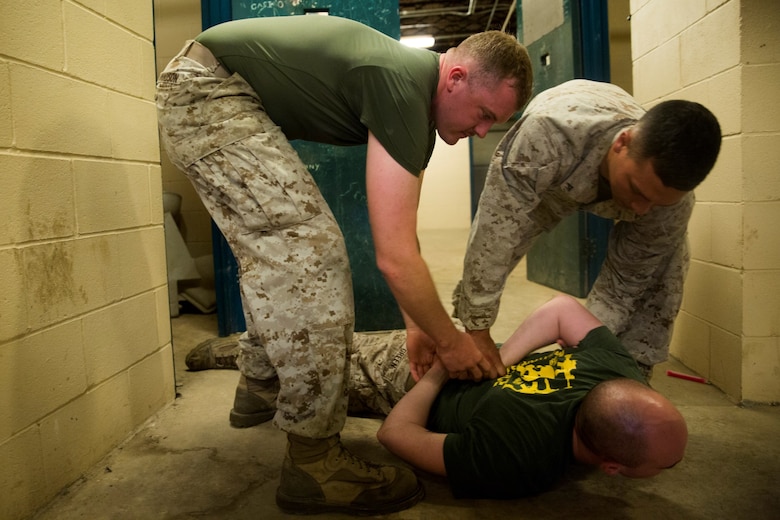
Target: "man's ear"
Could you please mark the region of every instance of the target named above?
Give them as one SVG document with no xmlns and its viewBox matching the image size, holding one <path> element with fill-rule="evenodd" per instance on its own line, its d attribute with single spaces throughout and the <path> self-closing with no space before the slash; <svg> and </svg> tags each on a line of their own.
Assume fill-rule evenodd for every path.
<svg viewBox="0 0 780 520">
<path fill-rule="evenodd" d="M 448 76 L 448 82 L 451 87 L 456 85 L 458 83 L 466 80 L 468 73 L 464 67 L 460 65 L 454 65 L 449 71 Z"/>
<path fill-rule="evenodd" d="M 630 144 L 632 137 L 632 129 L 630 128 L 620 132 L 618 138 L 614 141 L 613 146 L 614 152 L 618 153 L 625 147 L 627 148 Z"/>
<path fill-rule="evenodd" d="M 618 463 L 608 461 L 604 461 L 599 464 L 599 468 L 606 474 L 612 476 L 616 475 L 621 471 L 622 465 Z"/>
</svg>

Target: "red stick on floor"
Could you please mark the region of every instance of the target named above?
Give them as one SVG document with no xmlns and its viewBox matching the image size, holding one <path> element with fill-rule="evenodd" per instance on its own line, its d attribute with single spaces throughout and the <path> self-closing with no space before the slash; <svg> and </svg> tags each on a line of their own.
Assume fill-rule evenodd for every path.
<svg viewBox="0 0 780 520">
<path fill-rule="evenodd" d="M 707 379 L 703 377 L 696 376 L 682 373 L 671 370 L 667 370 L 667 376 L 674 377 L 686 380 L 705 384 L 707 383 Z"/>
</svg>

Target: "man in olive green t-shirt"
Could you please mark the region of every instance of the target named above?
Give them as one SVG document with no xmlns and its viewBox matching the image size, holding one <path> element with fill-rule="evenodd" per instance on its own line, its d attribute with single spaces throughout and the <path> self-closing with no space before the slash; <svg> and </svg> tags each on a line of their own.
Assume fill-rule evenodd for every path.
<svg viewBox="0 0 780 520">
<path fill-rule="evenodd" d="M 240 285 L 248 331 L 241 336 L 238 363 L 241 373 L 231 416 L 233 426 L 246 427 L 272 419 L 289 437 L 276 503 L 284 510 L 298 513 L 336 511 L 377 515 L 410 507 L 422 497 L 422 489 L 410 470 L 366 464 L 344 450 L 338 438 L 346 417 L 347 350 L 352 341 L 354 315 L 350 269 L 344 241 L 336 221 L 308 171 L 289 144 L 291 138 L 341 145 L 367 144 L 366 183 L 369 215 L 377 263 L 402 311 L 407 328 L 411 372 L 420 378 L 438 358 L 453 376 L 481 379 L 503 375 L 505 369 L 494 349 L 479 348 L 468 335 L 454 327 L 442 305 L 419 250 L 416 235 L 416 211 L 419 200 L 420 176 L 430 157 L 436 132 L 448 145 L 468 136 L 484 136 L 493 124 L 506 121 L 529 99 L 532 73 L 526 50 L 511 36 L 494 30 L 473 36 L 443 54 L 408 47 L 360 23 L 334 17 L 296 16 L 232 21 L 209 29 L 187 44 L 159 76 L 157 98 L 161 140 L 172 162 L 185 172 L 229 244 L 240 266 Z"/>
<path fill-rule="evenodd" d="M 632 477 L 651 477 L 681 461 L 688 440 L 685 420 L 672 403 L 647 385 L 639 366 L 611 332 L 596 317 L 572 297 L 560 295 L 534 311 L 499 350 L 508 374 L 495 380 L 478 382 L 448 380 L 448 374 L 438 363 L 406 393 L 408 369 L 402 362 L 403 338 L 356 336 L 350 386 L 350 406 L 353 412 L 367 411 L 389 413 L 377 435 L 389 450 L 416 467 L 433 474 L 446 476 L 455 497 L 477 498 L 516 498 L 539 493 L 552 487 L 573 462 L 596 466 L 608 474 Z M 535 349 L 557 343 L 562 347 L 530 354 Z"/>
</svg>

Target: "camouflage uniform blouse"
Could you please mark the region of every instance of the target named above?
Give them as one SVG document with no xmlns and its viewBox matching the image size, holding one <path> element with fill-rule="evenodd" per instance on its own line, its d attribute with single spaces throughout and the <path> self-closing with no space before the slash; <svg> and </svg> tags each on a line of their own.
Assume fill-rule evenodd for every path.
<svg viewBox="0 0 780 520">
<path fill-rule="evenodd" d="M 574 80 L 542 92 L 529 104 L 522 117 L 507 133 L 494 153 L 471 231 L 462 280 L 453 296 L 455 315 L 471 330 L 487 329 L 495 322 L 500 299 L 507 277 L 542 232 L 552 229 L 564 217 L 581 210 L 618 221 L 610 236 L 607 257 L 588 299 L 588 307 L 615 333 L 640 364 L 653 365 L 666 359 L 672 326 L 680 305 L 682 286 L 688 260 L 686 229 L 694 202 L 692 193 L 673 206 L 655 208 L 641 217 L 611 201 L 608 186 L 599 174 L 599 167 L 620 131 L 633 125 L 645 112 L 630 95 L 614 85 L 583 80 Z"/>
</svg>

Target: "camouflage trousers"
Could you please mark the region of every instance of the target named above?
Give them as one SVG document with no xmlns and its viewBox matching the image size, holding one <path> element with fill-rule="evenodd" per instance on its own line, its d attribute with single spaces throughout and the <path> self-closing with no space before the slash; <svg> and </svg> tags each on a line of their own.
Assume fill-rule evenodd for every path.
<svg viewBox="0 0 780 520">
<path fill-rule="evenodd" d="M 387 415 L 393 407 L 414 384 L 409 367 L 405 329 L 380 332 L 355 332 L 350 352 L 350 378 L 348 383 L 349 405 L 349 413 L 354 415 L 367 414 Z"/>
<path fill-rule="evenodd" d="M 668 356 L 675 320 L 681 306 L 683 294 L 683 286 L 690 260 L 688 242 L 686 238 L 678 248 L 674 249 L 656 268 L 652 275 L 652 282 L 648 288 L 632 302 L 630 312 L 625 308 L 626 304 L 616 297 L 613 288 L 620 280 L 612 266 L 602 267 L 602 273 L 597 278 L 587 298 L 586 304 L 589 310 L 613 332 L 638 363 L 649 380 L 652 374 L 652 367 L 666 360 Z M 621 242 L 626 242 L 622 236 L 626 224 L 618 222 L 613 229 L 609 247 L 613 248 L 620 247 Z"/>
<path fill-rule="evenodd" d="M 156 98 L 161 141 L 171 161 L 187 176 L 232 249 L 240 269 L 239 281 L 247 330 L 241 337 L 237 364 L 244 375 L 257 379 L 279 377 L 280 389 L 274 423 L 284 431 L 311 438 L 329 437 L 343 429 L 347 411 L 348 349 L 351 343 L 354 325 L 354 308 L 351 273 L 343 235 L 318 187 L 279 127 L 269 118 L 254 90 L 238 74 L 228 75 L 211 54 L 198 44 L 190 41 L 159 76 Z"/>
</svg>

